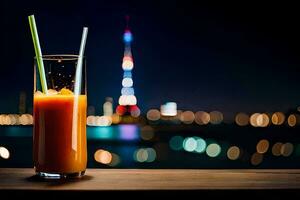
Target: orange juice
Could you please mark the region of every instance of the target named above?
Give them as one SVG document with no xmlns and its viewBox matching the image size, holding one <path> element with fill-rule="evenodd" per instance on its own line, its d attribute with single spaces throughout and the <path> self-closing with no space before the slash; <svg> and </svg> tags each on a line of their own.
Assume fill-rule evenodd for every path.
<svg viewBox="0 0 300 200">
<path fill-rule="evenodd" d="M 78 100 L 78 106 L 74 108 L 74 95 L 34 95 L 34 124 L 33 147 L 33 156 L 36 172 L 51 173 L 63 174 L 65 175 L 78 173 L 83 174 L 86 168 L 87 160 L 86 131 L 86 115 L 87 99 L 86 95 L 79 95 Z M 73 118 L 73 113 L 77 115 L 77 117 Z"/>
</svg>

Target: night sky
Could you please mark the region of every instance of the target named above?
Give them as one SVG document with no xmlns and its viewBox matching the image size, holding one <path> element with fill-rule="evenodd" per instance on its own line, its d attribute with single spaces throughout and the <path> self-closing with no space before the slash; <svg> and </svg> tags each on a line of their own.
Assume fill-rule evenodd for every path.
<svg viewBox="0 0 300 200">
<path fill-rule="evenodd" d="M 96 114 L 102 114 L 102 105 L 106 96 L 113 97 L 116 105 L 121 90 L 122 72 L 121 63 L 124 49 L 122 37 L 125 26 L 125 15 L 131 15 L 130 25 L 134 38 L 132 48 L 135 65 L 133 72 L 134 87 L 140 108 L 144 111 L 155 108 L 168 101 L 177 101 L 179 109 L 231 112 L 242 111 L 246 112 L 285 111 L 300 105 L 299 80 L 300 55 L 299 24 L 300 14 L 296 5 L 288 4 L 284 5 L 275 3 L 262 5 L 252 1 L 248 4 L 204 5 L 190 1 L 95 1 L 88 0 L 56 1 L 23 1 L 3 0 L 1 4 L 1 31 L 3 35 L 1 44 L 0 85 L 2 93 L 0 97 L 0 113 L 17 113 L 20 90 L 28 93 L 28 106 L 32 108 L 33 74 L 33 63 L 34 51 L 27 16 L 35 14 L 43 54 L 78 54 L 83 25 L 90 27 L 86 49 L 88 82 L 88 104 L 96 107 Z"/>
</svg>

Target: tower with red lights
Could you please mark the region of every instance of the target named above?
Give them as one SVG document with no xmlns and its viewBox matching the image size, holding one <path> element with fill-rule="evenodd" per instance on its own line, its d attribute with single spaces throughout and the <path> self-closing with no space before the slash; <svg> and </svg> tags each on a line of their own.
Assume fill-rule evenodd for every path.
<svg viewBox="0 0 300 200">
<path fill-rule="evenodd" d="M 128 26 L 129 18 L 130 17 L 126 16 L 127 25 L 125 31 L 123 35 L 123 39 L 125 46 L 123 59 L 122 63 L 123 75 L 122 83 L 121 96 L 119 97 L 118 104 L 119 104 L 116 109 L 116 113 L 121 116 L 127 115 L 131 115 L 133 117 L 138 117 L 140 114 L 140 110 L 137 105 L 137 98 L 136 98 L 133 86 L 132 70 L 134 66 L 134 63 L 132 54 L 131 49 L 131 45 L 133 38 L 131 31 Z"/>
</svg>

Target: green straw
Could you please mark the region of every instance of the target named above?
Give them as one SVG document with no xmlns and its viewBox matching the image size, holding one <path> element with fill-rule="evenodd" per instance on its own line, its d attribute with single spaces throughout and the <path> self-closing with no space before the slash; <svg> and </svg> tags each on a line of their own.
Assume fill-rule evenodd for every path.
<svg viewBox="0 0 300 200">
<path fill-rule="evenodd" d="M 43 60 L 42 58 L 42 54 L 38 36 L 36 24 L 34 15 L 30 15 L 29 17 L 28 15 L 29 23 L 30 27 L 33 41 L 36 57 L 38 67 L 39 71 L 39 73 L 41 81 L 42 89 L 43 93 L 47 94 L 47 86 L 45 73 Z"/>
</svg>

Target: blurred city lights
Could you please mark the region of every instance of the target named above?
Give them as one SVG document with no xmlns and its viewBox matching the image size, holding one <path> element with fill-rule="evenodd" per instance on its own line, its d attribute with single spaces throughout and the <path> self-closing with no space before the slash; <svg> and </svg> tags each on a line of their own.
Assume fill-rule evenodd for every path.
<svg viewBox="0 0 300 200">
<path fill-rule="evenodd" d="M 280 156 L 281 154 L 281 149 L 283 144 L 280 142 L 278 142 L 274 144 L 272 148 L 272 154 L 275 156 Z"/>
<path fill-rule="evenodd" d="M 124 78 L 122 81 L 122 86 L 125 87 L 132 87 L 133 86 L 133 82 L 132 78 Z"/>
<path fill-rule="evenodd" d="M 257 119 L 260 114 L 261 113 L 255 113 L 251 115 L 250 118 L 250 124 L 254 127 L 258 127 L 257 120 Z"/>
<path fill-rule="evenodd" d="M 112 124 L 112 120 L 111 117 L 107 116 L 97 116 L 96 119 L 96 126 L 110 126 Z"/>
<path fill-rule="evenodd" d="M 96 151 L 94 155 L 94 159 L 98 162 L 103 164 L 107 164 L 111 163 L 112 159 L 112 154 L 109 152 L 105 150 L 100 149 Z"/>
<path fill-rule="evenodd" d="M 134 153 L 134 160 L 138 162 L 151 162 L 155 161 L 156 157 L 156 151 L 152 148 L 139 148 L 141 149 L 137 149 Z"/>
<path fill-rule="evenodd" d="M 156 157 L 156 151 L 152 148 L 146 148 L 147 154 L 148 154 L 148 158 L 147 158 L 146 162 L 151 162 L 155 161 Z"/>
<path fill-rule="evenodd" d="M 281 155 L 285 157 L 286 157 L 290 156 L 293 152 L 294 148 L 294 145 L 291 143 L 286 143 L 282 145 L 280 151 Z"/>
<path fill-rule="evenodd" d="M 195 152 L 199 153 L 203 153 L 205 151 L 206 147 L 206 141 L 203 139 L 199 137 L 196 138 L 197 145 L 195 151 Z"/>
<path fill-rule="evenodd" d="M 185 151 L 191 152 L 195 151 L 197 147 L 197 143 L 196 139 L 192 137 L 187 137 L 189 138 L 185 138 L 183 142 L 183 147 Z"/>
<path fill-rule="evenodd" d="M 235 146 L 231 146 L 227 151 L 227 155 L 228 159 L 233 160 L 237 160 L 240 156 L 240 151 L 239 147 Z"/>
<path fill-rule="evenodd" d="M 151 121 L 156 121 L 160 119 L 160 111 L 156 109 L 150 109 L 147 113 L 147 119 Z"/>
<path fill-rule="evenodd" d="M 88 116 L 87 119 L 87 125 L 92 126 L 94 126 L 96 123 L 96 117 L 92 115 L 90 116 Z"/>
<path fill-rule="evenodd" d="M 121 90 L 121 94 L 124 95 L 134 95 L 134 88 L 130 87 L 123 87 Z"/>
<path fill-rule="evenodd" d="M 24 114 L 20 115 L 16 114 L 1 114 L 0 117 L 0 125 L 32 125 L 33 123 L 33 118 L 31 114 Z"/>
<path fill-rule="evenodd" d="M 187 111 L 183 112 L 180 116 L 180 119 L 183 123 L 188 124 L 192 124 L 194 122 L 195 116 L 193 112 L 191 111 Z"/>
<path fill-rule="evenodd" d="M 281 112 L 275 112 L 272 116 L 271 120 L 274 125 L 282 125 L 284 123 L 285 119 L 285 115 Z"/>
<path fill-rule="evenodd" d="M 139 149 L 137 149 L 134 153 L 134 160 L 138 162 L 145 162 L 148 158 L 148 154 L 146 150 L 147 149 L 141 148 Z"/>
<path fill-rule="evenodd" d="M 103 105 L 103 115 L 106 116 L 112 116 L 113 112 L 113 108 L 112 99 L 108 98 L 104 104 Z"/>
<path fill-rule="evenodd" d="M 151 140 L 154 136 L 154 131 L 152 127 L 147 125 L 148 126 L 143 126 L 141 129 L 141 137 L 142 139 L 148 141 L 146 140 Z"/>
<path fill-rule="evenodd" d="M 128 71 L 133 69 L 133 64 L 132 59 L 128 59 L 128 56 L 127 56 L 125 57 L 124 57 L 122 65 L 123 70 L 128 70 Z"/>
<path fill-rule="evenodd" d="M 136 118 L 139 117 L 141 112 L 139 108 L 137 107 L 139 106 L 133 105 L 129 107 L 130 112 L 131 116 Z"/>
<path fill-rule="evenodd" d="M 213 124 L 218 124 L 222 123 L 223 119 L 223 114 L 221 112 L 217 111 L 213 111 L 209 113 L 210 115 L 210 123 Z"/>
<path fill-rule="evenodd" d="M 221 148 L 218 144 L 214 143 L 212 143 L 208 145 L 206 149 L 206 154 L 210 157 L 217 157 L 221 152 Z"/>
<path fill-rule="evenodd" d="M 202 111 L 199 111 L 195 113 L 195 122 L 200 125 L 205 125 L 209 123 L 210 119 L 210 115 L 206 112 Z"/>
<path fill-rule="evenodd" d="M 110 163 L 107 165 L 114 167 L 118 165 L 119 165 L 119 164 L 121 161 L 120 156 L 116 155 L 118 154 L 111 153 L 112 157 L 112 159 Z"/>
<path fill-rule="evenodd" d="M 262 154 L 255 152 L 251 157 L 251 164 L 255 166 L 256 166 L 262 163 L 263 159 L 263 154 Z"/>
<path fill-rule="evenodd" d="M 113 114 L 111 117 L 112 121 L 112 124 L 119 124 L 121 120 L 121 116 L 117 114 Z"/>
<path fill-rule="evenodd" d="M 8 149 L 4 147 L 0 146 L 0 158 L 7 159 L 10 157 L 10 153 Z"/>
<path fill-rule="evenodd" d="M 245 126 L 249 124 L 249 116 L 245 113 L 238 113 L 235 118 L 235 121 L 237 125 L 241 126 Z"/>
<path fill-rule="evenodd" d="M 258 153 L 263 154 L 267 152 L 269 147 L 269 141 L 265 139 L 261 140 L 257 143 L 256 149 Z"/>
<path fill-rule="evenodd" d="M 296 125 L 297 121 L 296 115 L 294 114 L 290 114 L 292 115 L 289 115 L 288 119 L 287 122 L 288 120 L 288 124 L 290 127 L 294 127 Z"/>
<path fill-rule="evenodd" d="M 133 95 L 121 95 L 119 99 L 119 104 L 122 105 L 126 106 L 127 105 L 135 105 L 137 104 L 137 100 L 135 96 Z"/>
<path fill-rule="evenodd" d="M 161 105 L 160 109 L 161 111 L 161 115 L 164 116 L 176 116 L 177 114 L 177 104 L 174 102 L 168 102 L 165 104 Z"/>
<path fill-rule="evenodd" d="M 87 125 L 90 126 L 110 126 L 112 123 L 112 117 L 108 116 L 88 116 L 87 119 Z"/>
<path fill-rule="evenodd" d="M 178 151 L 182 149 L 183 148 L 183 144 L 184 138 L 180 136 L 174 136 L 170 139 L 169 144 L 170 148 L 173 150 Z"/>
<path fill-rule="evenodd" d="M 257 126 L 262 127 L 267 127 L 269 124 L 270 120 L 267 114 L 265 113 L 261 113 L 263 114 L 259 114 L 256 120 L 257 120 Z"/>
<path fill-rule="evenodd" d="M 132 42 L 133 39 L 132 34 L 130 31 L 131 30 L 126 30 L 123 36 L 123 39 L 125 43 L 129 43 Z"/>
</svg>

